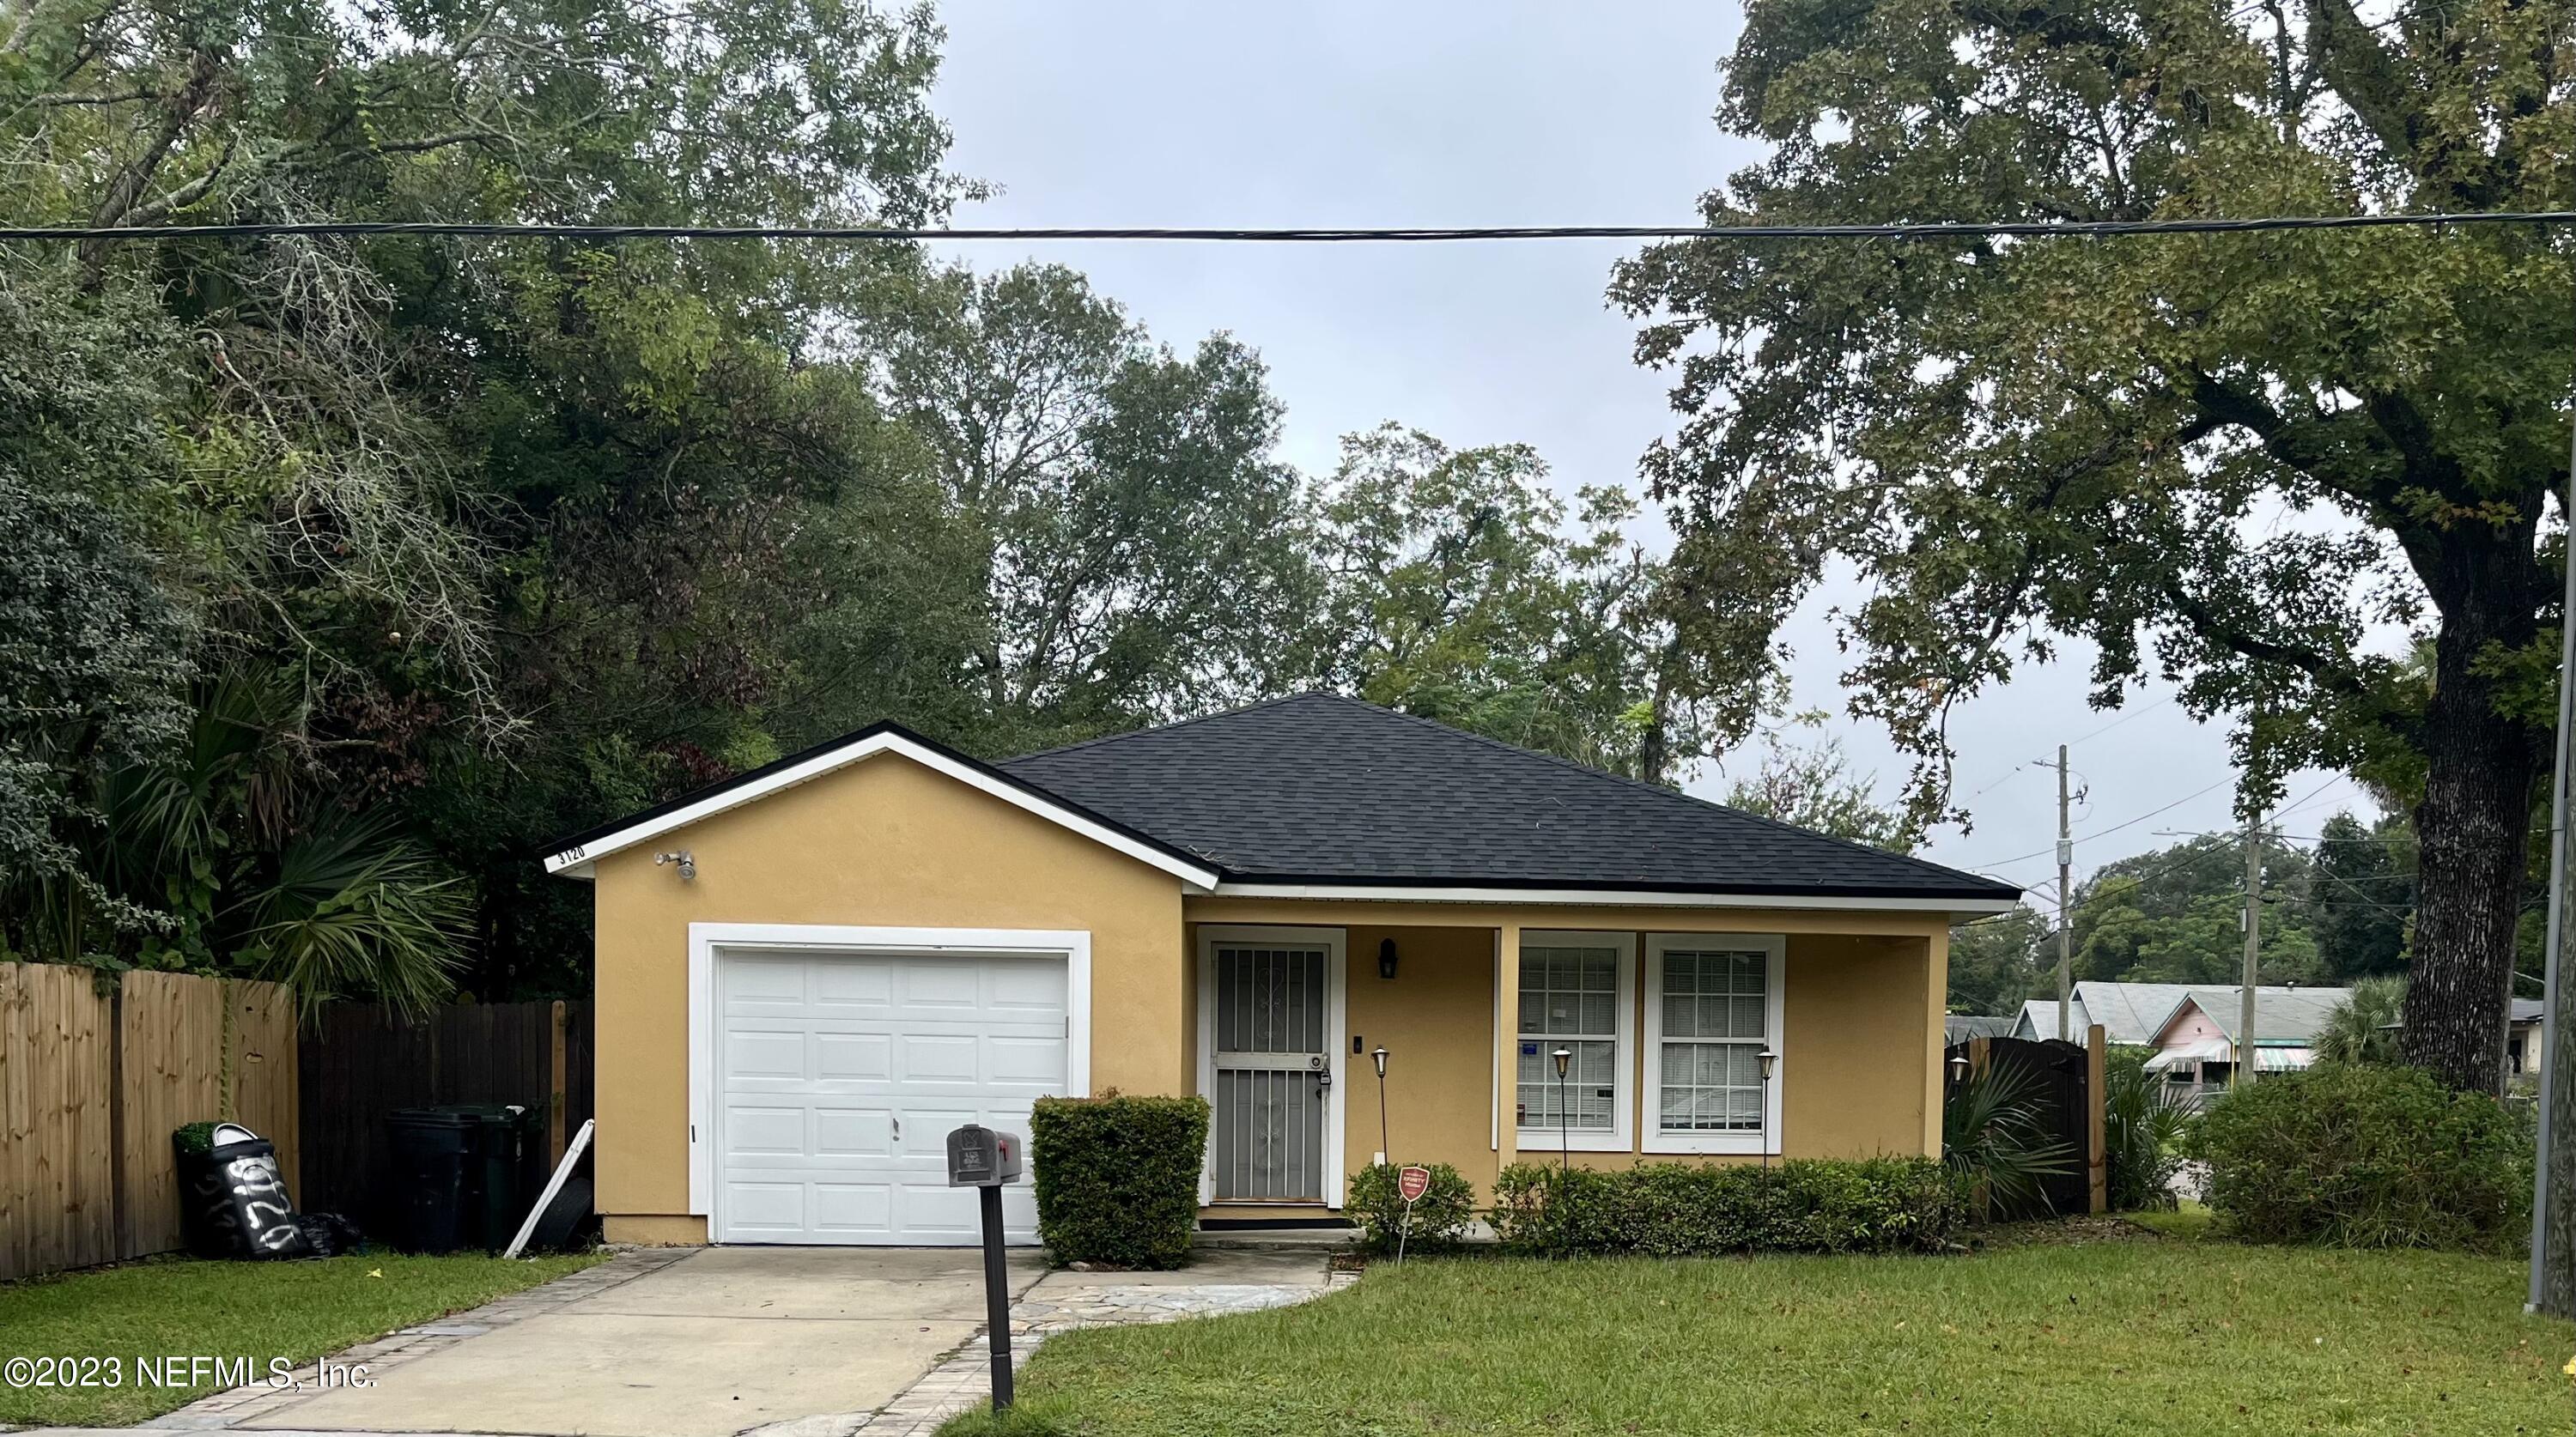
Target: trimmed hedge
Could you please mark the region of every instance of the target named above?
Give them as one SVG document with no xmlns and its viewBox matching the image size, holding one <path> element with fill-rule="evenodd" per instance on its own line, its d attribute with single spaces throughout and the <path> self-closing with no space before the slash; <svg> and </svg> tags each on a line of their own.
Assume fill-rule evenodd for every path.
<svg viewBox="0 0 2576 1437">
<path fill-rule="evenodd" d="M 1059 1265 L 1081 1262 L 1136 1269 L 1173 1269 L 1185 1262 L 1196 1215 L 1210 1119 L 1210 1106 L 1203 1097 L 1124 1097 L 1112 1091 L 1094 1099 L 1042 1098 L 1032 1108 L 1030 1147 L 1041 1239 Z"/>
<path fill-rule="evenodd" d="M 1605 1172 L 1523 1162 L 1503 1170 L 1492 1223 L 1506 1248 L 1539 1255 L 1621 1254 L 1699 1256 L 1749 1252 L 1886 1253 L 1939 1251 L 1967 1219 L 1967 1199 L 1957 1178 L 1929 1159 L 1888 1157 L 1863 1160 L 1790 1160 L 1769 1167 L 1656 1162 Z"/>
<path fill-rule="evenodd" d="M 2484 1094 L 2451 1092 L 2420 1068 L 2321 1064 L 2308 1071 L 2270 1076 L 2222 1095 L 2192 1124 L 2188 1151 L 2208 1165 L 2207 1202 L 2233 1234 L 2250 1240 L 2363 1248 L 2412 1247 L 2512 1253 L 2527 1243 L 2535 1145 L 2532 1118 Z"/>
<path fill-rule="evenodd" d="M 1473 1187 L 1451 1164 L 1439 1163 L 1426 1165 L 1432 1177 L 1424 1195 L 1412 1205 L 1407 1251 L 1437 1251 L 1455 1247 L 1476 1213 Z M 1398 1185 L 1399 1165 L 1374 1163 L 1352 1177 L 1346 1215 L 1362 1226 L 1366 1247 L 1380 1253 L 1394 1253 L 1405 1224 L 1405 1206 Z"/>
</svg>

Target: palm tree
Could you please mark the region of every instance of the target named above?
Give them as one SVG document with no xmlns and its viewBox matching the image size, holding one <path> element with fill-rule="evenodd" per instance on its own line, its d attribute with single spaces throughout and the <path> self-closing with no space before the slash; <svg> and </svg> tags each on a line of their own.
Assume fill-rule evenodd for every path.
<svg viewBox="0 0 2576 1437">
<path fill-rule="evenodd" d="M 350 810 L 298 763 L 305 710 L 294 685 L 281 675 L 237 667 L 198 685 L 190 730 L 162 761 L 119 768 L 103 782 L 96 807 L 106 821 L 84 846 L 87 883 L 16 891 L 0 882 L 0 900 L 54 916 L 28 928 L 46 944 L 38 959 L 94 962 L 102 949 L 122 963 L 282 982 L 306 1008 L 335 997 L 366 996 L 414 1012 L 447 996 L 470 929 L 471 897 L 464 882 L 408 837 L 388 809 Z"/>
<path fill-rule="evenodd" d="M 2038 1075 L 2015 1062 L 2002 1059 L 1950 1086 L 1944 1104 L 1943 1160 L 1989 1210 L 2018 1216 L 2050 1210 L 2045 1180 L 2075 1172 L 2075 1147 L 2050 1133 L 2044 1109 L 2046 1094 Z"/>
<path fill-rule="evenodd" d="M 2354 1064 L 2390 1065 L 2399 1062 L 2397 1023 L 2401 1014 L 2407 983 L 2403 976 L 2391 975 L 2358 979 L 2347 997 L 2329 1012 L 2312 1043 L 2318 1060 Z"/>
</svg>

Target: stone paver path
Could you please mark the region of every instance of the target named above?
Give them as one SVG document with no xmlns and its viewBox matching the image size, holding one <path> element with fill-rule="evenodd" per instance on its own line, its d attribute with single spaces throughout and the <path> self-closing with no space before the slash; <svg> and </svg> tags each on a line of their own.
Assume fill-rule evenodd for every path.
<svg viewBox="0 0 2576 1437">
<path fill-rule="evenodd" d="M 1049 1275 L 1014 1306 L 1012 1356 L 1015 1372 L 1048 1335 L 1083 1327 L 1158 1322 L 1269 1309 L 1308 1301 L 1358 1281 L 1357 1272 L 1326 1272 L 1326 1255 L 1305 1255 L 1293 1282 L 1224 1281 L 1248 1265 L 1274 1269 L 1284 1265 L 1276 1255 L 1211 1253 L 1181 1272 L 1149 1275 L 1152 1280 L 1127 1281 L 1125 1274 L 1057 1272 Z M 854 1414 L 847 1422 L 819 1420 L 767 1429 L 764 1437 L 926 1437 L 951 1415 L 990 1400 L 990 1336 L 979 1335 L 875 1414 Z M 1213 1280 L 1193 1281 L 1194 1273 Z"/>
</svg>

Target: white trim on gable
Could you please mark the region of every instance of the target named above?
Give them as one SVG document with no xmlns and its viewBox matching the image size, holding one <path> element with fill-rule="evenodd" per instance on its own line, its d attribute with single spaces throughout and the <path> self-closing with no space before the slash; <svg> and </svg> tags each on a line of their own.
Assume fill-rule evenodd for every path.
<svg viewBox="0 0 2576 1437">
<path fill-rule="evenodd" d="M 1216 870 L 1178 858 L 1058 803 L 1004 781 L 902 734 L 886 731 L 834 748 L 755 781 L 730 788 L 663 815 L 634 823 L 593 841 L 567 848 L 546 858 L 547 872 L 580 879 L 592 878 L 597 859 L 884 753 L 896 754 L 1175 877 L 1201 892 L 1215 889 L 1219 876 Z"/>
</svg>

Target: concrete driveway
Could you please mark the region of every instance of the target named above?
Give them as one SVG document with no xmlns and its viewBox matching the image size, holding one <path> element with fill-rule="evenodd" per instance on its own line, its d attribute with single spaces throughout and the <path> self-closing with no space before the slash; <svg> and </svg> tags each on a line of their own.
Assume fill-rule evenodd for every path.
<svg viewBox="0 0 2576 1437">
<path fill-rule="evenodd" d="M 877 1409 L 979 1330 L 984 1314 L 980 1251 L 973 1249 L 718 1247 L 699 1250 L 652 1271 L 387 1367 L 371 1388 L 322 1392 L 265 1409 L 236 1424 L 241 1430 L 598 1434 L 602 1437 L 720 1437 L 789 1420 Z M 1012 1293 L 1016 1300 L 1046 1272 L 1042 1252 L 1022 1248 L 1010 1254 Z"/>
</svg>

